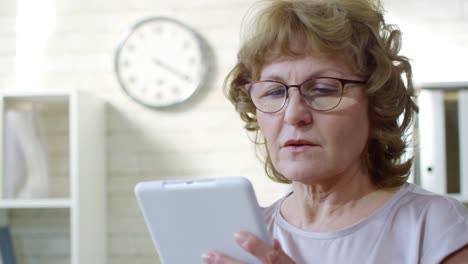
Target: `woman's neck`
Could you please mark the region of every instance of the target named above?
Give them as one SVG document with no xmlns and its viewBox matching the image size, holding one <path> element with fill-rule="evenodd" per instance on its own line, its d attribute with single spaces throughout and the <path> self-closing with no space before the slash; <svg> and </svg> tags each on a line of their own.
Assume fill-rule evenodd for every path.
<svg viewBox="0 0 468 264">
<path fill-rule="evenodd" d="M 284 201 L 281 208 L 281 212 L 286 221 L 295 226 L 306 231 L 321 232 L 330 232 L 343 229 L 359 222 L 384 205 L 384 203 L 390 199 L 397 190 L 396 189 L 388 190 L 380 189 L 373 185 L 368 174 L 359 169 L 354 172 L 340 177 L 335 177 L 336 180 L 324 181 L 311 184 L 293 183 L 293 188 L 294 192 Z"/>
</svg>

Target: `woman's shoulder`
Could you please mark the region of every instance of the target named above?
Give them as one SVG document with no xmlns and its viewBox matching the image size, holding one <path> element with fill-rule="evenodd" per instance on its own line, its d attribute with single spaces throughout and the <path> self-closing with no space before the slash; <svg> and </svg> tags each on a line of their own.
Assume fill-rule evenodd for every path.
<svg viewBox="0 0 468 264">
<path fill-rule="evenodd" d="M 405 209 L 412 211 L 418 211 L 420 215 L 422 214 L 429 218 L 441 221 L 447 221 L 451 222 L 456 221 L 467 221 L 468 215 L 468 211 L 462 203 L 451 197 L 434 193 L 426 190 L 412 183 L 408 183 L 404 186 L 405 190 L 404 193 L 399 202 L 399 210 L 405 211 Z"/>
<path fill-rule="evenodd" d="M 407 183 L 405 187 L 405 191 L 395 208 L 393 219 L 399 219 L 398 226 L 406 233 L 407 237 L 412 237 L 412 234 L 419 238 L 420 242 L 423 247 L 421 259 L 423 263 L 437 263 L 448 255 L 462 247 L 468 243 L 468 236 L 460 234 L 468 234 L 468 211 L 462 203 L 451 197 L 444 195 L 436 194 L 411 183 Z M 443 245 L 439 242 L 444 241 Z"/>
<path fill-rule="evenodd" d="M 272 227 L 276 218 L 279 213 L 280 207 L 282 203 L 290 194 L 289 192 L 288 194 L 275 201 L 275 202 L 270 205 L 266 207 L 261 208 L 264 220 L 268 228 Z"/>
</svg>

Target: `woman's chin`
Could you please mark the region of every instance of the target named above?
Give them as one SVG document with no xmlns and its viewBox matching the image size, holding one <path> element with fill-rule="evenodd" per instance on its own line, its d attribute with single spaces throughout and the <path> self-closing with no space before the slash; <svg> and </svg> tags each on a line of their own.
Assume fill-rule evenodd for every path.
<svg viewBox="0 0 468 264">
<path fill-rule="evenodd" d="M 281 174 L 289 180 L 293 182 L 297 182 L 305 184 L 317 184 L 321 182 L 328 181 L 330 180 L 330 177 L 326 177 L 327 174 L 323 173 L 314 173 L 309 170 L 305 171 L 299 170 L 289 169 L 291 170 L 282 170 L 285 171 Z"/>
</svg>

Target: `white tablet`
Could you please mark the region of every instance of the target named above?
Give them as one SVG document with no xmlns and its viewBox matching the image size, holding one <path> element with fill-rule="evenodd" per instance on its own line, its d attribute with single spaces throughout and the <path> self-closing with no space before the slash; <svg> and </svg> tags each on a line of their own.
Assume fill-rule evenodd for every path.
<svg viewBox="0 0 468 264">
<path fill-rule="evenodd" d="M 234 233 L 242 230 L 251 232 L 271 245 L 271 239 L 267 232 L 264 221 L 251 184 L 245 177 L 226 177 L 225 178 L 186 180 L 156 181 L 138 183 L 135 187 L 135 193 L 141 210 L 162 264 L 183 264 L 202 263 L 201 255 L 212 250 L 221 252 L 247 263 L 262 263 L 237 245 L 233 237 Z"/>
</svg>

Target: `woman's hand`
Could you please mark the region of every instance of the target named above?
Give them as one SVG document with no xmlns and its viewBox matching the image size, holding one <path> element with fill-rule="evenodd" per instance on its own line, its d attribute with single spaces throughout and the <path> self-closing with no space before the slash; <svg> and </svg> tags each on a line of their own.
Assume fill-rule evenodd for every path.
<svg viewBox="0 0 468 264">
<path fill-rule="evenodd" d="M 280 245 L 278 241 L 274 239 L 273 246 L 267 244 L 254 235 L 248 232 L 239 232 L 234 235 L 237 243 L 246 251 L 253 255 L 263 263 L 266 264 L 294 264 L 294 261 L 282 250 Z M 202 256 L 202 257 L 205 264 L 245 264 L 238 260 L 237 260 L 218 252 L 210 252 Z"/>
</svg>

